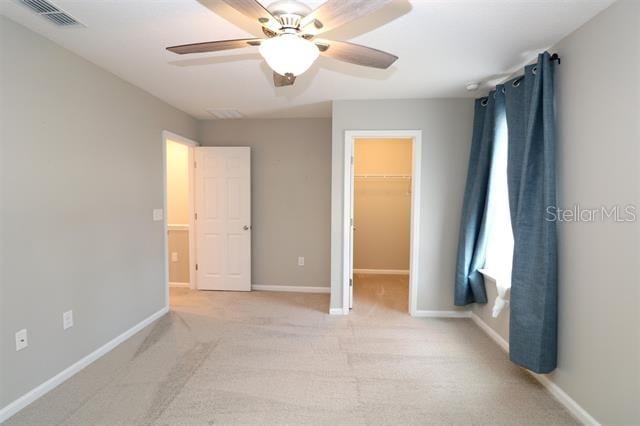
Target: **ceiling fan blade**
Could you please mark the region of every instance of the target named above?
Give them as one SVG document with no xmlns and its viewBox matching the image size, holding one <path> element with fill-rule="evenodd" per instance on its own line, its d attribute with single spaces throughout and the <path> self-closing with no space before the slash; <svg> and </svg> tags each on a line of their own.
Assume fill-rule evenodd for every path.
<svg viewBox="0 0 640 426">
<path fill-rule="evenodd" d="M 291 74 L 286 75 L 288 76 L 283 76 L 275 72 L 273 72 L 273 78 L 275 87 L 289 86 L 294 84 L 296 77 Z"/>
<path fill-rule="evenodd" d="M 302 19 L 300 26 L 304 33 L 315 35 L 331 30 L 371 13 L 391 2 L 391 0 L 328 0 L 323 4 L 308 15 Z"/>
<path fill-rule="evenodd" d="M 266 9 L 256 0 L 223 0 L 225 3 L 252 20 L 257 21 L 263 26 L 274 32 L 281 30 L 281 23 Z"/>
<path fill-rule="evenodd" d="M 398 59 L 395 55 L 372 48 L 347 42 L 342 42 L 326 40 L 314 40 L 322 55 L 350 63 L 364 66 L 385 69 L 392 65 Z"/>
<path fill-rule="evenodd" d="M 233 40 L 227 40 L 203 42 L 167 47 L 166 49 L 177 54 L 184 54 L 208 52 L 220 51 L 259 45 L 262 39 L 235 39 Z"/>
</svg>

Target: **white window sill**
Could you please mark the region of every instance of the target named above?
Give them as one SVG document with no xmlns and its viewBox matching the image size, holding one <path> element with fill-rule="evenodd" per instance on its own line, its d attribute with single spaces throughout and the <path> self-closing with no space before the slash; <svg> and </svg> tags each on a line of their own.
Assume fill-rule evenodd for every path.
<svg viewBox="0 0 640 426">
<path fill-rule="evenodd" d="M 495 274 L 485 269 L 479 269 L 478 271 L 486 278 L 493 282 L 495 286 L 497 284 L 497 280 L 496 275 L 498 274 Z"/>
<path fill-rule="evenodd" d="M 501 274 L 494 271 L 490 271 L 486 269 L 479 269 L 478 271 L 487 279 L 493 283 L 497 287 L 505 288 L 506 289 L 510 289 L 511 286 L 510 279 L 506 279 L 504 278 L 506 274 Z"/>
<path fill-rule="evenodd" d="M 500 275 L 493 272 L 485 269 L 480 269 L 479 272 L 485 277 L 486 281 L 492 282 L 495 286 L 498 294 L 494 302 L 492 313 L 493 318 L 497 318 L 501 312 L 503 310 L 509 305 L 510 289 L 511 283 L 506 280 L 499 280 L 497 277 Z"/>
</svg>

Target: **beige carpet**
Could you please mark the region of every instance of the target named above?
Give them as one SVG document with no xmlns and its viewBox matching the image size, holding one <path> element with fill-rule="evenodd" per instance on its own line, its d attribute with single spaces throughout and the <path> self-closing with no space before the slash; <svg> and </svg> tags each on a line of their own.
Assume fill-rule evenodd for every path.
<svg viewBox="0 0 640 426">
<path fill-rule="evenodd" d="M 361 276 L 356 279 L 354 312 L 346 317 L 328 316 L 328 294 L 197 292 L 179 288 L 171 290 L 172 312 L 150 326 L 9 420 L 9 425 L 121 425 L 301 424 L 544 425 L 578 424 L 534 379 L 508 361 L 505 354 L 468 319 L 410 318 L 406 313 L 407 285 L 404 277 Z"/>
</svg>

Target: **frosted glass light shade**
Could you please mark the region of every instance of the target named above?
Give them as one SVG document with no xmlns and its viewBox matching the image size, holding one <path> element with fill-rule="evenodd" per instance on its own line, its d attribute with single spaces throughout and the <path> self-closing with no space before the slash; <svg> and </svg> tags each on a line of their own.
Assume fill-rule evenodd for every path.
<svg viewBox="0 0 640 426">
<path fill-rule="evenodd" d="M 319 55 L 319 51 L 315 44 L 294 34 L 284 34 L 279 36 L 264 40 L 260 45 L 259 50 L 269 66 L 277 73 L 283 76 L 289 73 L 297 76 L 305 72 L 313 63 Z"/>
</svg>

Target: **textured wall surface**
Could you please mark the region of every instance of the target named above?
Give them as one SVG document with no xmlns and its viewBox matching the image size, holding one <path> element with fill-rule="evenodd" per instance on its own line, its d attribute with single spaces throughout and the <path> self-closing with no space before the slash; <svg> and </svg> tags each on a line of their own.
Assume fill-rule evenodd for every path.
<svg viewBox="0 0 640 426">
<path fill-rule="evenodd" d="M 196 121 L 150 95 L 19 25 L 0 16 L 1 93 L 0 108 L 2 152 L 0 172 L 1 227 L 0 336 L 0 407 L 4 406 L 87 355 L 165 306 L 165 282 L 163 221 L 152 221 L 153 209 L 163 207 L 163 150 L 161 132 L 166 129 L 190 137 L 195 137 Z M 13 344 L 15 331 L 28 329 L 29 346 L 17 353 Z M 62 313 L 73 309 L 75 325 L 66 331 L 62 327 Z"/>
<path fill-rule="evenodd" d="M 213 120 L 200 122 L 198 141 L 205 146 L 251 146 L 252 211 L 252 285 L 329 286 L 330 255 L 331 149 L 331 119 L 241 119 L 237 120 Z M 297 266 L 298 256 L 305 257 L 305 266 Z"/>
</svg>

